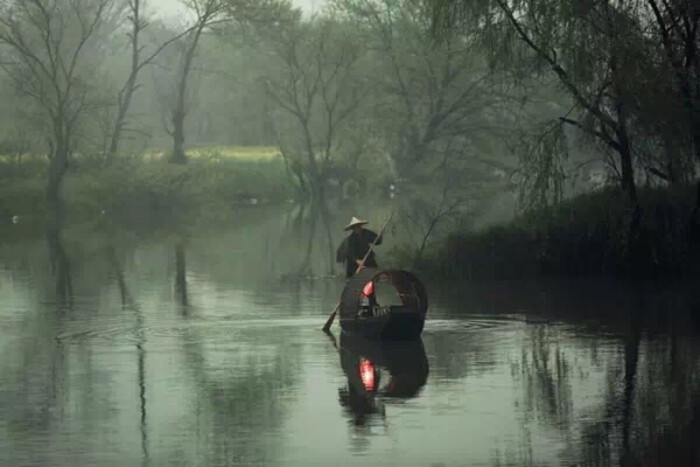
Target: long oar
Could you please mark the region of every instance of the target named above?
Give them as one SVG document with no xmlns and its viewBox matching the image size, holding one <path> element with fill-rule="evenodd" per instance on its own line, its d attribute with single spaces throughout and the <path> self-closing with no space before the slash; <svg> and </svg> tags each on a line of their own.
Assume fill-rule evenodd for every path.
<svg viewBox="0 0 700 467">
<path fill-rule="evenodd" d="M 381 228 L 377 236 L 371 244 L 368 250 L 359 265 L 355 273 L 356 274 L 363 269 L 366 261 L 373 249 L 376 243 L 381 237 L 386 227 L 390 221 L 394 213 L 392 213 Z M 325 324 L 322 329 L 324 332 L 328 332 L 333 323 L 336 316 L 341 303 L 339 300 L 332 313 Z"/>
</svg>

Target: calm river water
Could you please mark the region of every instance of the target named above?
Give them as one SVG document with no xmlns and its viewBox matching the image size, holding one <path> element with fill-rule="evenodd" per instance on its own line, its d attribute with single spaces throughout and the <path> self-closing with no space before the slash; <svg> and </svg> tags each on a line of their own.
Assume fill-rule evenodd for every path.
<svg viewBox="0 0 700 467">
<path fill-rule="evenodd" d="M 700 320 L 692 286 L 681 284 L 627 284 L 610 280 L 542 281 L 437 284 L 424 277 L 432 303 L 422 341 L 410 346 L 369 345 L 342 337 L 336 322 L 333 339 L 319 331 L 344 286 L 342 278 L 327 277 L 334 267 L 332 253 L 343 234 L 344 217 L 325 222 L 291 207 L 262 214 L 246 211 L 229 224 L 160 230 L 116 229 L 107 225 L 67 228 L 58 236 L 18 224 L 0 230 L 0 466 L 142 465 L 429 466 L 692 465 L 699 462 L 700 419 Z M 378 395 L 368 399 L 357 394 L 357 373 L 363 358 L 376 366 Z"/>
</svg>

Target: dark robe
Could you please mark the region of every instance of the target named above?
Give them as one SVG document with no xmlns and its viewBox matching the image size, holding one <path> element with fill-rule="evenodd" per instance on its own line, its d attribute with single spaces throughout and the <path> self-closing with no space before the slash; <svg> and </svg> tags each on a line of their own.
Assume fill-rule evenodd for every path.
<svg viewBox="0 0 700 467">
<path fill-rule="evenodd" d="M 377 234 L 369 230 L 363 228 L 359 234 L 353 232 L 345 239 L 336 252 L 336 258 L 337 262 L 346 262 L 346 277 L 351 277 L 356 271 L 358 267 L 356 260 L 362 260 L 369 249 L 370 245 L 377 238 Z M 374 251 L 372 251 L 363 265 L 366 267 L 377 267 Z M 380 236 L 375 245 L 381 245 L 382 239 Z"/>
</svg>

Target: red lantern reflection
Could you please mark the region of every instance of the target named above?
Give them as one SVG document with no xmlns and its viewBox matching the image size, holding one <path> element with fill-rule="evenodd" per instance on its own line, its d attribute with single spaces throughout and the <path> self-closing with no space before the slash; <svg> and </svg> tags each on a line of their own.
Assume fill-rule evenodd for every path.
<svg viewBox="0 0 700 467">
<path fill-rule="evenodd" d="M 375 369 L 374 364 L 370 361 L 366 359 L 361 359 L 359 365 L 360 376 L 363 384 L 367 391 L 375 391 Z"/>
<path fill-rule="evenodd" d="M 363 291 L 363 295 L 366 297 L 370 297 L 374 292 L 374 283 L 375 282 L 371 281 L 364 286 Z"/>
</svg>

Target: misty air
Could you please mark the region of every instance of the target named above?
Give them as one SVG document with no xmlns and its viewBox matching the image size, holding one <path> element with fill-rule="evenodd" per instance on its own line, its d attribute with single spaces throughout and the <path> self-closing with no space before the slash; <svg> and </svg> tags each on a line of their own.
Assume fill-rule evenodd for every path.
<svg viewBox="0 0 700 467">
<path fill-rule="evenodd" d="M 41 466 L 696 466 L 700 465 L 700 71 L 700 3 L 689 0 L 0 0 L 0 435 L 0 466 Z"/>
</svg>

